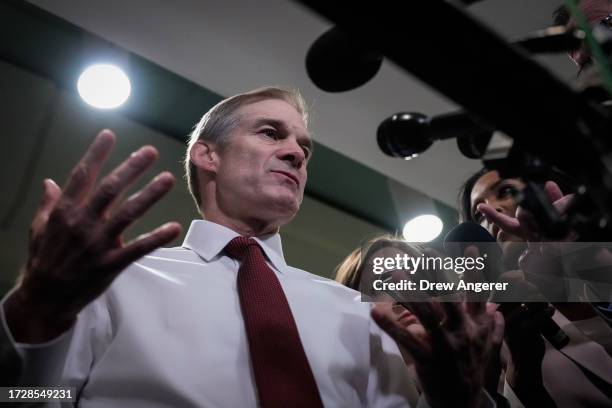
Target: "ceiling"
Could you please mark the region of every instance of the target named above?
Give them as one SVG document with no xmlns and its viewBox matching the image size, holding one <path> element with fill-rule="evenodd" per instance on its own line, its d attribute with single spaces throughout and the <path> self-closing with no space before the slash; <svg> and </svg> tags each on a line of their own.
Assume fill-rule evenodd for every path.
<svg viewBox="0 0 612 408">
<path fill-rule="evenodd" d="M 285 0 L 248 1 L 244 0 L 207 1 L 195 0 L 156 1 L 148 0 L 108 0 L 101 2 L 70 0 L 30 0 L 36 5 L 214 92 L 225 96 L 264 85 L 275 84 L 298 86 L 313 109 L 312 129 L 319 143 L 381 173 L 392 180 L 451 206 L 455 205 L 458 188 L 468 175 L 479 168 L 479 164 L 460 155 L 453 141 L 437 143 L 418 159 L 408 162 L 386 157 L 378 149 L 375 139 L 376 128 L 383 119 L 399 111 L 417 111 L 431 115 L 453 110 L 453 104 L 400 69 L 386 62 L 374 80 L 355 90 L 338 94 L 329 94 L 317 89 L 306 76 L 303 59 L 310 44 L 331 25 L 299 3 Z M 559 0 L 487 0 L 470 7 L 469 11 L 493 27 L 509 39 L 517 39 L 534 30 L 550 25 L 552 11 L 559 4 Z M 576 70 L 563 55 L 538 59 L 565 80 L 571 81 Z M 406 15 L 407 24 L 417 16 Z M 452 46 L 452 33 L 449 33 L 449 47 Z M 436 27 L 432 20 L 432 29 L 444 29 Z"/>
</svg>

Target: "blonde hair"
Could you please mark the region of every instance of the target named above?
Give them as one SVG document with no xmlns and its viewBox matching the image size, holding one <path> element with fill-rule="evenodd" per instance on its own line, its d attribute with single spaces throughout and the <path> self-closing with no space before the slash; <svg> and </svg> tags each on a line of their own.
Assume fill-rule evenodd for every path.
<svg viewBox="0 0 612 408">
<path fill-rule="evenodd" d="M 193 146 L 200 140 L 206 140 L 222 146 L 228 142 L 231 131 L 235 129 L 239 123 L 240 118 L 236 113 L 238 109 L 246 105 L 268 99 L 277 99 L 285 101 L 294 107 L 302 117 L 304 124 L 308 127 L 308 111 L 304 100 L 298 90 L 280 87 L 263 87 L 227 98 L 218 103 L 205 113 L 191 134 L 184 161 L 185 175 L 190 193 L 199 209 L 201 202 L 196 166 L 191 162 L 190 153 Z"/>
<path fill-rule="evenodd" d="M 412 256 L 419 256 L 423 253 L 424 248 L 417 244 L 410 243 L 397 236 L 385 234 L 373 238 L 367 241 L 363 244 L 352 251 L 335 269 L 335 281 L 353 289 L 359 290 L 360 282 L 363 274 L 364 264 L 373 253 L 383 248 L 390 247 L 396 248 L 401 250 Z"/>
</svg>

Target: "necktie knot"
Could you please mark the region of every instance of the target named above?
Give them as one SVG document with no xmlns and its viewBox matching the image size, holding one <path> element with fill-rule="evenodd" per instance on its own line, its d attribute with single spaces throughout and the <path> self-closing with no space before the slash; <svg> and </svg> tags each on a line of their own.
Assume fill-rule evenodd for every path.
<svg viewBox="0 0 612 408">
<path fill-rule="evenodd" d="M 259 244 L 252 238 L 240 236 L 233 239 L 226 245 L 225 250 L 232 258 L 242 261 L 247 252 L 250 247 L 255 247 L 260 250 Z"/>
</svg>

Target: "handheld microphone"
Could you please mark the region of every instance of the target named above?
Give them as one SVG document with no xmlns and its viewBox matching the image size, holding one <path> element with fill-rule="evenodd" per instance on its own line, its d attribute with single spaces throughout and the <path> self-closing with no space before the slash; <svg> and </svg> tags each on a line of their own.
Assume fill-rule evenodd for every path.
<svg viewBox="0 0 612 408">
<path fill-rule="evenodd" d="M 444 249 L 447 254 L 455 258 L 464 256 L 465 250 L 468 246 L 476 246 L 480 256 L 486 256 L 487 260 L 486 279 L 491 282 L 497 281 L 502 272 L 502 258 L 503 256 L 501 248 L 491 234 L 483 227 L 473 222 L 463 222 L 456 226 L 447 233 L 444 239 L 443 244 Z"/>
<path fill-rule="evenodd" d="M 472 222 L 464 222 L 453 228 L 445 237 L 443 246 L 446 252 L 451 256 L 463 256 L 464 251 L 467 246 L 474 245 L 478 248 L 481 255 L 484 253 L 488 253 L 487 261 L 488 267 L 486 278 L 491 281 L 496 281 L 502 270 L 501 262 L 502 256 L 502 251 L 495 239 L 484 227 Z M 569 344 L 569 338 L 565 332 L 553 321 L 551 317 L 546 317 L 538 327 L 540 334 L 546 338 L 555 348 L 560 349 Z M 506 303 L 500 305 L 500 310 L 506 313 L 522 308 L 519 303 Z M 547 303 L 539 302 L 527 303 L 537 310 L 547 307 Z"/>
</svg>

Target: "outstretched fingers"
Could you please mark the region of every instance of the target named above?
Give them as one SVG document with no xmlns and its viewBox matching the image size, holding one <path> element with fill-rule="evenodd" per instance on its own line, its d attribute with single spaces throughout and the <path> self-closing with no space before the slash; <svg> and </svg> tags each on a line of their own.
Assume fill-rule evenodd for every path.
<svg viewBox="0 0 612 408">
<path fill-rule="evenodd" d="M 551 181 L 546 181 L 544 188 L 550 201 L 558 212 L 560 214 L 564 214 L 572 204 L 575 194 L 564 195 L 559 186 L 555 182 Z"/>
<path fill-rule="evenodd" d="M 126 245 L 112 250 L 107 256 L 105 263 L 108 269 L 114 271 L 115 275 L 119 273 L 129 265 L 154 250 L 167 244 L 177 238 L 180 234 L 182 229 L 179 223 L 175 222 L 169 222 L 148 233 L 141 235 Z"/>
<path fill-rule="evenodd" d="M 48 219 L 62 193 L 60 187 L 51 179 L 45 179 L 43 182 L 43 194 L 38 208 L 31 225 L 31 233 L 35 233 L 45 226 Z"/>
<path fill-rule="evenodd" d="M 151 146 L 143 146 L 135 152 L 130 155 L 120 166 L 116 168 L 102 180 L 92 195 L 89 204 L 89 208 L 95 215 L 102 215 L 116 199 L 120 195 L 132 184 L 154 163 L 158 156 L 157 150 Z"/>
<path fill-rule="evenodd" d="M 568 194 L 553 202 L 553 205 L 560 215 L 561 214 L 565 214 L 573 203 L 575 196 L 574 194 Z"/>
<path fill-rule="evenodd" d="M 563 194 L 558 184 L 552 181 L 547 181 L 544 186 L 544 190 L 548 197 L 550 201 L 550 202 L 554 202 L 562 198 Z"/>
<path fill-rule="evenodd" d="M 443 302 L 442 306 L 445 312 L 445 318 L 442 325 L 447 329 L 452 331 L 457 330 L 464 326 L 466 321 L 464 316 L 465 312 L 463 308 L 463 304 L 458 302 Z M 440 326 L 441 323 L 437 324 Z"/>
<path fill-rule="evenodd" d="M 164 196 L 168 193 L 174 184 L 175 180 L 174 176 L 169 172 L 163 172 L 156 177 L 146 186 L 137 193 L 133 195 L 120 205 L 114 213 L 106 226 L 107 235 L 111 237 L 119 236 L 129 225 L 139 218 Z"/>
<path fill-rule="evenodd" d="M 432 337 L 437 337 L 439 341 L 440 329 L 444 321 L 444 317 L 442 309 L 439 302 L 433 301 L 422 301 L 420 302 L 408 302 L 404 305 L 416 316 L 427 331 Z"/>
<path fill-rule="evenodd" d="M 522 228 L 518 219 L 507 215 L 497 211 L 491 206 L 487 204 L 482 203 L 477 206 L 478 211 L 484 215 L 488 221 L 493 223 L 503 230 L 510 234 L 518 236 L 522 236 L 523 234 Z"/>
<path fill-rule="evenodd" d="M 499 345 L 503 342 L 505 326 L 505 321 L 503 316 L 501 312 L 496 310 L 492 312 L 493 314 L 492 324 L 491 339 L 494 345 Z M 489 304 L 488 307 L 496 308 L 495 304 Z"/>
<path fill-rule="evenodd" d="M 382 329 L 398 343 L 407 349 L 414 359 L 419 359 L 423 357 L 426 350 L 425 346 L 422 341 L 407 330 L 405 328 L 399 327 L 385 315 L 375 309 L 372 308 L 371 315 L 374 320 L 379 326 Z"/>
<path fill-rule="evenodd" d="M 108 157 L 115 142 L 115 136 L 112 131 L 105 129 L 98 134 L 82 158 L 72 170 L 67 180 L 63 190 L 63 196 L 69 200 L 78 203 L 82 202 L 93 188 L 97 177 L 104 163 Z"/>
</svg>

